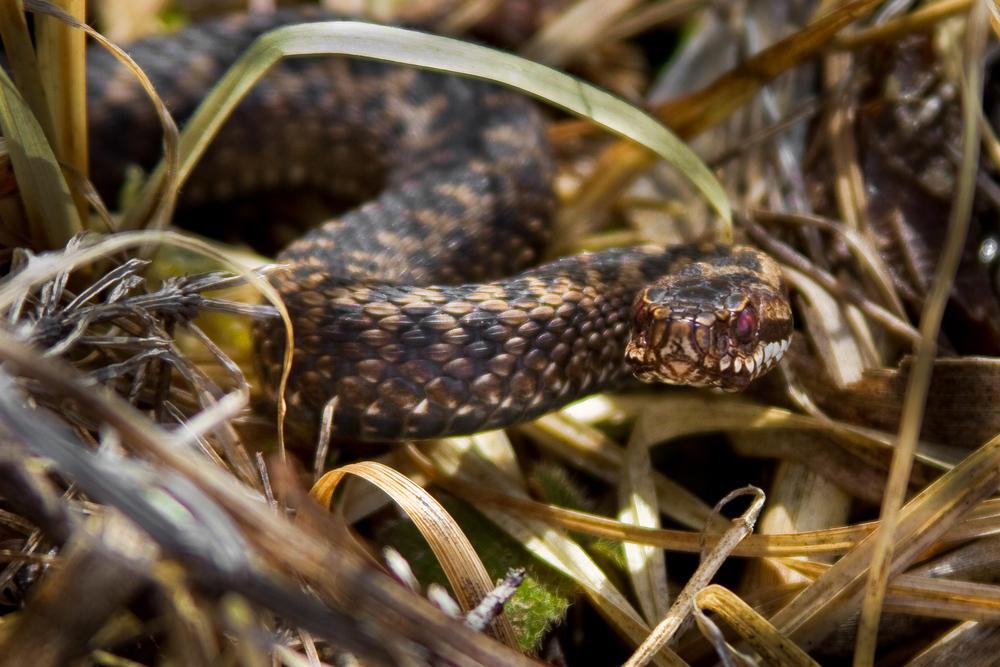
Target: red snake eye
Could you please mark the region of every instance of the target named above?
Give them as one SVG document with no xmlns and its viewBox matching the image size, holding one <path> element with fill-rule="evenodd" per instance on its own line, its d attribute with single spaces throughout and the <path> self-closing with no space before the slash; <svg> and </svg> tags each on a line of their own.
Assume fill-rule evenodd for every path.
<svg viewBox="0 0 1000 667">
<path fill-rule="evenodd" d="M 758 329 L 758 322 L 756 314 L 753 309 L 748 307 L 743 310 L 737 315 L 733 330 L 736 339 L 743 344 L 750 343 L 755 337 Z"/>
</svg>

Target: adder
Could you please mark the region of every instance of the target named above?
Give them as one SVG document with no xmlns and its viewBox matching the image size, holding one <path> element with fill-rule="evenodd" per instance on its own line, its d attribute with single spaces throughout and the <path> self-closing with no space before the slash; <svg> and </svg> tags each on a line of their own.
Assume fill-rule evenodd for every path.
<svg viewBox="0 0 1000 667">
<path fill-rule="evenodd" d="M 236 109 L 185 186 L 181 203 L 219 200 L 274 187 L 309 186 L 363 203 L 310 231 L 277 255 L 286 268 L 271 277 L 295 323 L 294 358 L 287 396 L 290 417 L 302 430 L 314 432 L 326 407 L 337 437 L 373 441 L 447 436 L 501 428 L 538 417 L 584 396 L 619 387 L 631 378 L 739 391 L 778 362 L 792 335 L 791 311 L 778 265 L 752 248 L 717 245 L 646 246 L 583 254 L 536 266 L 551 233 L 553 158 L 540 114 L 522 95 L 485 82 L 358 59 L 329 57 L 288 59 L 276 66 Z M 198 24 L 171 35 L 147 39 L 128 47 L 181 123 L 216 80 L 257 36 L 280 25 L 327 17 L 283 9 L 272 15 L 240 16 Z M 88 89 L 94 181 L 103 192 L 112 192 L 130 163 L 150 164 L 158 157 L 159 137 L 152 109 L 130 75 L 104 52 L 89 53 Z M 254 346 L 264 392 L 275 401 L 285 344 L 283 324 L 275 319 L 255 325 Z"/>
</svg>

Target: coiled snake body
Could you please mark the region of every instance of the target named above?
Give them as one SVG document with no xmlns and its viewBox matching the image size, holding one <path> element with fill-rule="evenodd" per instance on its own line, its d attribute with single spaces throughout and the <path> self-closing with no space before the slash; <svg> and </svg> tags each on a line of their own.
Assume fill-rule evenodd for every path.
<svg viewBox="0 0 1000 667">
<path fill-rule="evenodd" d="M 503 427 L 542 415 L 588 394 L 618 387 L 635 373 L 641 379 L 739 390 L 774 365 L 787 346 L 793 324 L 779 269 L 770 259 L 748 248 L 709 245 L 618 249 L 566 258 L 534 268 L 548 238 L 553 162 L 539 115 L 522 96 L 483 82 L 353 59 L 312 58 L 283 61 L 240 105 L 184 189 L 188 200 L 217 199 L 278 185 L 306 183 L 369 202 L 309 232 L 277 257 L 288 268 L 272 277 L 295 323 L 294 359 L 287 397 L 290 418 L 306 432 L 314 431 L 326 406 L 338 437 L 378 441 L 462 434 Z M 303 20 L 302 12 L 281 12 L 267 17 L 241 17 L 200 24 L 172 36 L 147 40 L 128 49 L 182 121 L 210 86 L 256 36 L 276 26 Z M 127 74 L 103 54 L 91 53 L 90 71 L 92 169 L 99 188 L 109 192 L 130 162 L 147 163 L 158 147 L 152 112 Z M 285 346 L 283 325 L 277 320 L 257 324 L 254 339 L 264 391 L 274 400 Z"/>
</svg>

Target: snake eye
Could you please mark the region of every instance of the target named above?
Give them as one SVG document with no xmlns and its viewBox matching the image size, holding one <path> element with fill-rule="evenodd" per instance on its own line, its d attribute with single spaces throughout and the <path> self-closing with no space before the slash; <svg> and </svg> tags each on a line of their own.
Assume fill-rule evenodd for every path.
<svg viewBox="0 0 1000 667">
<path fill-rule="evenodd" d="M 741 311 L 737 316 L 733 329 L 735 338 L 741 343 L 745 344 L 749 343 L 755 338 L 758 328 L 758 323 L 756 314 L 753 309 L 748 307 Z"/>
</svg>

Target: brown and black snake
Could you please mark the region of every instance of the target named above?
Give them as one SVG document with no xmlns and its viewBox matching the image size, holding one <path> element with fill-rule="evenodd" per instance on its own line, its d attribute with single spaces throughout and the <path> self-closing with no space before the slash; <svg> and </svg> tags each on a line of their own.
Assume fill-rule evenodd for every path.
<svg viewBox="0 0 1000 667">
<path fill-rule="evenodd" d="M 294 322 L 294 361 L 287 395 L 290 417 L 303 432 L 315 431 L 326 407 L 337 437 L 376 441 L 464 434 L 504 427 L 543 415 L 586 395 L 618 387 L 631 378 L 739 390 L 775 364 L 787 347 L 792 330 L 791 312 L 778 266 L 753 249 L 717 245 L 623 248 L 565 258 L 535 267 L 549 238 L 554 162 L 540 115 L 523 96 L 484 82 L 364 60 L 331 57 L 284 60 L 240 104 L 184 188 L 183 198 L 191 202 L 225 199 L 263 189 L 305 184 L 365 203 L 307 233 L 277 256 L 288 268 L 272 276 Z M 277 26 L 321 17 L 280 10 L 276 15 L 232 18 L 199 24 L 172 35 L 148 39 L 128 47 L 180 122 L 187 118 L 208 89 L 257 36 Z M 90 52 L 88 75 L 93 177 L 101 192 L 113 193 L 129 163 L 149 164 L 158 154 L 159 141 L 152 109 L 129 74 L 103 53 Z M 273 320 L 257 324 L 254 336 L 259 372 L 267 394 L 275 401 L 285 344 L 283 324 Z"/>
</svg>

